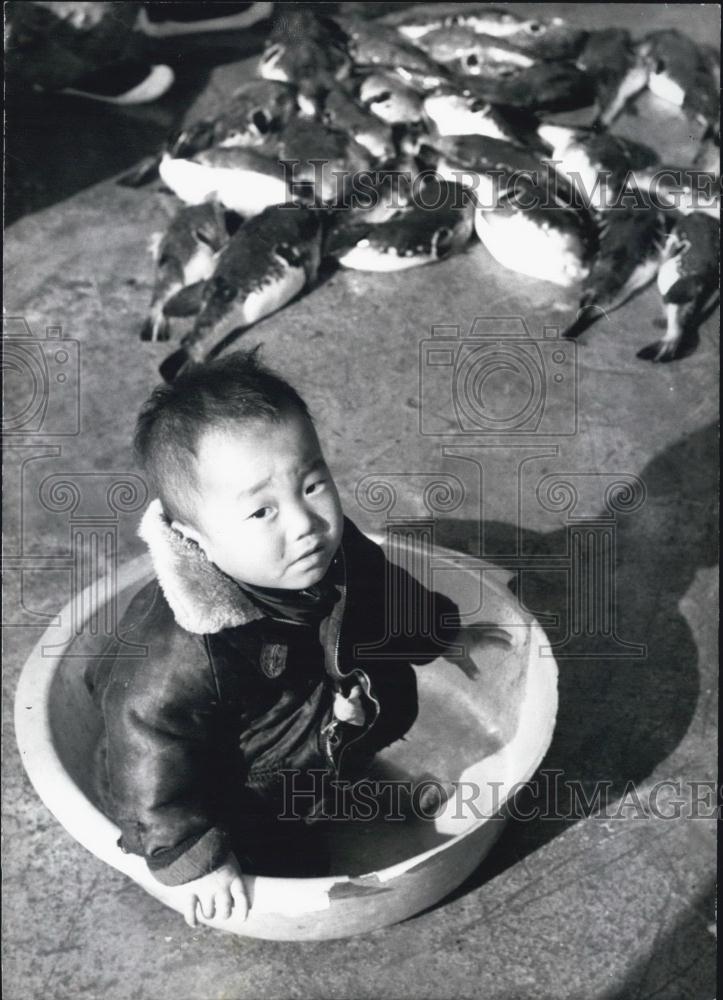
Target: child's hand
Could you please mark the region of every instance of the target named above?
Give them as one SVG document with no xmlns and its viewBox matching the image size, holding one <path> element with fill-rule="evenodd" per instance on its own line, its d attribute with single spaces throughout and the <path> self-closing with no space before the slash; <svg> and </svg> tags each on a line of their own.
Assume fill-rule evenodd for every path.
<svg viewBox="0 0 723 1000">
<path fill-rule="evenodd" d="M 177 887 L 179 894 L 183 901 L 184 920 L 191 927 L 197 927 L 197 906 L 203 916 L 209 919 L 215 917 L 221 920 L 227 920 L 233 911 L 240 919 L 245 919 L 248 912 L 248 903 L 241 876 L 241 870 L 234 856 L 230 855 L 229 860 L 218 868 L 202 877 Z"/>
</svg>

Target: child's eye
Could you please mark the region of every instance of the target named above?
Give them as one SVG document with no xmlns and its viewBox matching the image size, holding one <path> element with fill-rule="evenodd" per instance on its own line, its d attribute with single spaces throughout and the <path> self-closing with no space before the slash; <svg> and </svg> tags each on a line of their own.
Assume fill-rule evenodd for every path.
<svg viewBox="0 0 723 1000">
<path fill-rule="evenodd" d="M 309 495 L 320 490 L 325 484 L 326 480 L 322 479 L 310 484 L 305 488 L 305 493 Z"/>
<path fill-rule="evenodd" d="M 260 508 L 249 515 L 249 519 L 263 519 L 270 515 L 271 509 L 269 506 Z"/>
</svg>

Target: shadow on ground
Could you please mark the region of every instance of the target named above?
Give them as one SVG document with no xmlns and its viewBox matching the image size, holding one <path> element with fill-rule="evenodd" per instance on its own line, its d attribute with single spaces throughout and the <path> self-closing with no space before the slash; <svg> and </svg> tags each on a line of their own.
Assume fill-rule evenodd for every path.
<svg viewBox="0 0 723 1000">
<path fill-rule="evenodd" d="M 648 492 L 646 501 L 636 512 L 619 517 L 617 535 L 617 621 L 621 637 L 646 644 L 648 655 L 639 659 L 584 659 L 594 651 L 595 638 L 575 638 L 567 650 L 567 657 L 559 660 L 559 710 L 554 739 L 540 769 L 560 771 L 563 782 L 580 782 L 589 792 L 598 781 L 607 783 L 607 799 L 612 803 L 623 794 L 629 782 L 641 782 L 679 745 L 693 717 L 699 692 L 698 653 L 690 628 L 678 607 L 699 568 L 717 563 L 717 513 L 709 498 L 716 495 L 718 436 L 715 424 L 680 441 L 654 458 L 640 473 Z M 479 869 L 445 902 L 469 892 L 549 842 L 580 817 L 566 818 L 572 804 L 568 788 L 561 782 L 552 800 L 538 804 L 557 815 L 528 821 L 511 820 L 503 836 Z M 545 629 L 553 644 L 564 634 L 567 615 L 567 586 L 563 573 L 521 572 L 510 585 L 533 614 L 559 614 L 561 629 Z M 438 543 L 467 552 L 467 539 L 478 537 L 478 522 L 449 520 L 437 524 Z M 530 532 L 522 534 L 524 554 L 561 554 L 567 536 L 561 531 L 546 535 Z M 513 552 L 517 528 L 513 525 L 487 521 L 485 531 L 489 547 L 485 554 L 494 562 L 494 551 Z"/>
</svg>

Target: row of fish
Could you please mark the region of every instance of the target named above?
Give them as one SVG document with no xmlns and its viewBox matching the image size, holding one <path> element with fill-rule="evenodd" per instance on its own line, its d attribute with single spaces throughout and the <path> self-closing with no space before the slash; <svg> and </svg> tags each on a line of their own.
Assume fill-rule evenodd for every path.
<svg viewBox="0 0 723 1000">
<path fill-rule="evenodd" d="M 328 18 L 296 10 L 278 19 L 259 64 L 260 79 L 243 84 L 215 116 L 193 124 L 171 138 L 155 162 L 162 180 L 185 204 L 156 248 L 156 279 L 150 315 L 141 335 L 146 339 L 167 339 L 169 316 L 194 315 L 193 329 L 161 369 L 171 379 L 182 365 L 218 350 L 233 331 L 247 327 L 313 285 L 322 261 L 370 271 L 397 270 L 434 262 L 464 248 L 474 232 L 503 266 L 566 287 L 580 286 L 580 309 L 567 334 L 573 336 L 657 278 L 667 317 L 666 334 L 640 356 L 666 361 L 683 352 L 707 300 L 716 291 L 718 263 L 717 176 L 713 176 L 708 201 L 701 199 L 698 174 L 670 167 L 667 187 L 655 151 L 605 130 L 629 100 L 646 87 L 700 121 L 708 133 L 703 148 L 717 174 L 717 89 L 714 58 L 677 31 L 654 32 L 638 44 L 617 29 L 588 34 L 556 18 L 531 19 L 494 7 L 451 13 L 428 3 L 420 16 L 403 10 L 376 22 L 345 15 Z M 597 103 L 596 125 L 587 129 L 549 123 L 542 114 Z M 146 164 L 133 181 L 149 174 Z"/>
</svg>

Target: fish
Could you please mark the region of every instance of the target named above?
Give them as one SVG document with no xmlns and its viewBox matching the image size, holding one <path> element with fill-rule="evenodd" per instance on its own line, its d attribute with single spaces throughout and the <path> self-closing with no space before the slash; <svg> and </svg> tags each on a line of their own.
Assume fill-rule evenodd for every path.
<svg viewBox="0 0 723 1000">
<path fill-rule="evenodd" d="M 227 105 L 214 118 L 205 118 L 191 124 L 176 134 L 166 147 L 166 151 L 173 157 L 187 158 L 202 150 L 215 146 L 259 146 L 266 142 L 270 133 L 277 131 L 291 119 L 298 111 L 295 88 L 275 80 L 251 80 L 241 85 L 232 95 Z"/>
<path fill-rule="evenodd" d="M 552 111 L 575 110 L 594 104 L 595 94 L 591 77 L 572 63 L 537 62 L 528 68 L 504 67 L 504 71 L 492 76 L 464 77 L 464 90 L 468 93 L 494 104 L 532 111 Z"/>
<path fill-rule="evenodd" d="M 345 131 L 327 125 L 320 121 L 303 118 L 294 119 L 277 135 L 272 138 L 266 150 L 282 163 L 291 190 L 302 199 L 325 203 L 333 203 L 342 199 L 356 172 L 370 170 L 374 158 L 368 149 Z"/>
<path fill-rule="evenodd" d="M 282 307 L 315 281 L 320 263 L 323 226 L 322 212 L 303 206 L 274 206 L 242 224 L 219 256 L 212 276 L 206 283 L 199 312 L 192 330 L 182 339 L 180 348 L 165 359 L 160 368 L 161 376 L 170 383 L 187 364 L 198 363 L 222 348 L 231 334 L 241 332 Z"/>
<path fill-rule="evenodd" d="M 453 12 L 441 9 L 433 12 L 429 10 L 430 4 L 425 4 L 428 13 L 400 11 L 382 18 L 386 23 L 394 25 L 403 37 L 417 42 L 433 31 L 444 28 L 461 27 L 486 35 L 504 39 L 518 48 L 531 53 L 538 59 L 564 59 L 574 57 L 580 50 L 587 36 L 587 31 L 571 26 L 560 17 L 544 18 L 531 18 L 513 12 L 510 6 L 498 7 L 484 5 L 473 9 L 471 5 Z"/>
<path fill-rule="evenodd" d="M 241 147 L 226 148 L 217 146 L 200 152 L 191 158 L 174 158 L 167 154 L 161 160 L 159 173 L 166 186 L 186 204 L 196 205 L 213 200 L 247 218 L 258 214 L 269 206 L 301 199 L 302 192 L 290 188 L 288 171 L 276 158 L 257 148 Z"/>
<path fill-rule="evenodd" d="M 676 218 L 666 241 L 657 280 L 658 289 L 664 304 L 666 316 L 666 333 L 661 339 L 641 349 L 637 355 L 641 359 L 659 362 L 669 362 L 682 356 L 686 352 L 687 343 L 697 336 L 697 327 L 711 295 L 715 295 L 718 285 L 720 243 L 719 224 L 702 212 Z"/>
<path fill-rule="evenodd" d="M 159 151 L 144 158 L 129 171 L 120 176 L 117 182 L 125 186 L 138 187 L 159 176 L 161 161 L 190 159 L 202 151 L 218 146 L 226 147 L 241 146 L 259 147 L 265 143 L 272 132 L 277 131 L 298 112 L 296 89 L 288 84 L 267 80 L 252 80 L 244 83 L 232 94 L 227 104 L 213 117 L 205 117 L 184 126 L 170 134 Z"/>
<path fill-rule="evenodd" d="M 716 78 L 716 63 L 708 50 L 703 50 L 685 34 L 675 29 L 665 29 L 649 33 L 638 46 L 640 58 L 648 73 L 647 88 L 660 99 L 682 109 L 687 114 L 699 121 L 706 128 L 706 134 L 719 135 L 719 83 Z"/>
<path fill-rule="evenodd" d="M 473 229 L 473 204 L 461 187 L 434 178 L 420 188 L 417 194 L 417 203 L 408 210 L 398 212 L 388 220 L 376 224 L 357 219 L 335 230 L 327 245 L 326 253 L 344 267 L 363 271 L 384 272 L 404 270 L 436 262 L 462 249 L 469 242 Z"/>
<path fill-rule="evenodd" d="M 159 172 L 164 183 L 185 203 L 194 204 L 214 200 L 246 217 L 250 217 L 273 205 L 291 202 L 334 201 L 341 197 L 349 178 L 355 171 L 368 169 L 373 161 L 370 152 L 344 132 L 330 128 L 319 121 L 299 117 L 291 119 L 282 130 L 269 136 L 263 147 L 214 146 L 190 158 L 173 158 L 167 155 L 161 161 Z"/>
<path fill-rule="evenodd" d="M 383 68 L 396 75 L 406 84 L 421 91 L 433 89 L 448 81 L 449 75 L 446 70 L 418 48 L 401 38 L 384 25 L 351 15 L 334 15 L 334 22 L 344 34 L 348 53 L 357 67 Z"/>
<path fill-rule="evenodd" d="M 709 173 L 720 180 L 720 146 L 709 138 L 702 141 L 696 153 L 693 163 L 693 167 L 703 173 Z"/>
<path fill-rule="evenodd" d="M 567 207 L 573 205 L 574 193 L 568 180 L 557 173 L 549 163 L 545 162 L 532 150 L 493 137 L 467 135 L 442 137 L 433 141 L 433 149 L 424 161 L 444 179 L 463 184 L 474 191 L 480 206 L 491 208 L 496 205 L 499 192 L 506 191 L 519 175 L 531 181 L 538 193 L 544 191 L 545 203 L 553 207 Z"/>
<path fill-rule="evenodd" d="M 220 251 L 229 239 L 225 213 L 217 202 L 192 206 L 184 206 L 178 210 L 164 234 L 158 234 L 151 244 L 156 268 L 152 299 L 148 317 L 140 331 L 141 340 L 161 341 L 169 339 L 169 329 L 165 309 L 171 301 L 181 290 L 202 283 L 212 275 Z"/>
<path fill-rule="evenodd" d="M 674 210 L 685 215 L 697 212 L 706 214 L 716 219 L 720 219 L 720 179 L 719 172 L 709 172 L 693 167 L 685 168 L 659 165 L 655 167 L 632 172 L 632 183 L 637 191 L 644 193 L 649 204 L 662 210 Z"/>
<path fill-rule="evenodd" d="M 550 204 L 549 192 L 531 179 L 520 176 L 510 188 L 497 192 L 493 206 L 489 207 L 479 204 L 475 211 L 475 229 L 480 240 L 496 260 L 505 267 L 517 272 L 567 288 L 581 281 L 588 273 L 589 242 L 584 219 L 574 210 L 564 206 Z"/>
<path fill-rule="evenodd" d="M 412 170 L 410 165 L 403 159 L 397 159 L 383 169 L 371 171 L 367 173 L 361 172 L 355 175 L 344 206 L 336 210 L 330 210 L 333 220 L 328 227 L 330 238 L 336 227 L 362 222 L 366 225 L 384 222 L 414 207 L 415 197 L 415 185 L 419 189 L 418 173 L 417 169 Z"/>
<path fill-rule="evenodd" d="M 594 125 L 609 127 L 632 99 L 645 89 L 648 79 L 648 71 L 641 61 L 628 31 L 620 28 L 608 28 L 591 32 L 582 51 L 576 61 L 576 65 L 590 76 L 593 81 L 597 106 L 597 115 Z"/>
<path fill-rule="evenodd" d="M 367 75 L 361 82 L 359 89 L 359 99 L 363 106 L 383 121 L 391 125 L 415 123 L 422 120 L 424 111 L 421 97 L 415 90 L 403 83 L 392 73 L 377 72 Z"/>
<path fill-rule="evenodd" d="M 589 272 L 583 282 L 579 310 L 576 318 L 563 333 L 564 338 L 574 339 L 600 317 L 618 308 L 655 279 L 660 263 L 665 230 L 661 213 L 652 208 L 622 207 L 610 210 L 598 218 L 597 245 Z"/>
<path fill-rule="evenodd" d="M 318 17 L 310 10 L 287 6 L 275 19 L 258 67 L 259 76 L 267 80 L 274 80 L 295 85 L 298 89 L 298 103 L 305 113 L 313 115 L 320 109 L 325 95 L 336 88 L 339 82 L 350 76 L 351 60 L 344 47 L 345 38 L 330 19 Z"/>
<path fill-rule="evenodd" d="M 392 136 L 391 128 L 381 120 L 379 116 L 363 108 L 350 96 L 341 89 L 337 89 L 328 94 L 325 101 L 322 119 L 323 123 L 337 130 L 343 131 L 352 136 L 355 141 L 365 147 L 374 159 L 382 162 L 390 160 L 394 157 L 396 151 Z"/>
<path fill-rule="evenodd" d="M 544 123 L 538 129 L 539 137 L 549 144 L 552 150 L 549 158 L 545 158 L 558 172 L 564 174 L 576 190 L 584 207 L 602 211 L 614 205 L 629 185 L 632 172 L 655 165 L 658 161 L 657 153 L 649 147 L 610 133 L 578 127 L 573 127 Z"/>
<path fill-rule="evenodd" d="M 532 114 L 499 107 L 471 94 L 453 88 L 442 88 L 424 97 L 423 106 L 425 114 L 434 125 L 439 136 L 479 135 L 510 142 L 525 147 L 545 147 L 536 132 L 540 121 Z"/>
<path fill-rule="evenodd" d="M 417 43 L 432 59 L 450 68 L 453 72 L 465 75 L 494 77 L 508 69 L 530 68 L 536 61 L 533 57 L 511 45 L 505 40 L 493 36 L 480 34 L 469 28 L 458 26 L 435 30 L 423 36 Z"/>
</svg>

